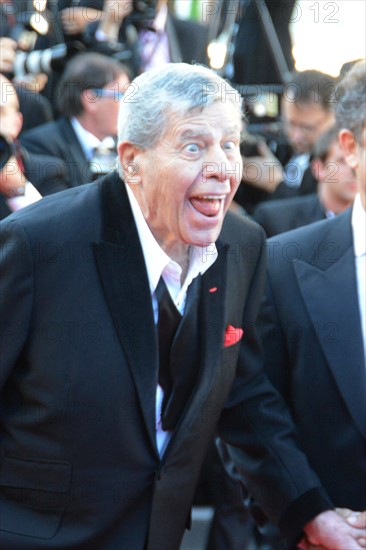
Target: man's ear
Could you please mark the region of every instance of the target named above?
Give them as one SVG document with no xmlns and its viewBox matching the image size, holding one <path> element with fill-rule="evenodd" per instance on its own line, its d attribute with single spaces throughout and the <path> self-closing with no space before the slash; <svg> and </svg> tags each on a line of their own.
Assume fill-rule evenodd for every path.
<svg viewBox="0 0 366 550">
<path fill-rule="evenodd" d="M 86 89 L 81 93 L 80 97 L 80 101 L 82 105 L 83 109 L 84 112 L 94 114 L 96 111 L 100 97 L 99 97 L 90 89 Z"/>
<path fill-rule="evenodd" d="M 339 140 L 340 146 L 344 153 L 345 158 L 348 165 L 354 170 L 358 167 L 358 154 L 357 156 L 358 149 L 358 145 L 353 132 L 347 129 L 342 129 L 339 133 Z"/>
<path fill-rule="evenodd" d="M 124 178 L 127 183 L 131 185 L 135 185 L 141 183 L 142 179 L 143 161 L 143 152 L 140 148 L 133 144 L 125 141 L 126 142 L 120 142 L 117 147 L 120 163 L 124 174 Z"/>
<path fill-rule="evenodd" d="M 320 183 L 323 181 L 324 177 L 324 166 L 323 162 L 319 159 L 315 158 L 311 160 L 310 167 L 312 174 L 316 180 Z"/>
</svg>

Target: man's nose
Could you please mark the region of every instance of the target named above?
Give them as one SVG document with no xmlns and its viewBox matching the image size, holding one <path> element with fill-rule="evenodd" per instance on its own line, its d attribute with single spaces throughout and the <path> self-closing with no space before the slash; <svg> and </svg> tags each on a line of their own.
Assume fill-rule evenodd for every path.
<svg viewBox="0 0 366 550">
<path fill-rule="evenodd" d="M 213 178 L 218 179 L 221 183 L 227 181 L 232 175 L 235 171 L 233 164 L 228 158 L 225 152 L 220 147 L 211 152 L 211 154 L 206 156 L 205 161 L 203 165 L 203 174 L 206 179 Z"/>
</svg>

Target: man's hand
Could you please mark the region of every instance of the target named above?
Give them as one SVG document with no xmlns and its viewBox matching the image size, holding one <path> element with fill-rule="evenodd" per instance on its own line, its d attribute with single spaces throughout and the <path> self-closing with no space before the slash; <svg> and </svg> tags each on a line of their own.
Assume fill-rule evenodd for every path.
<svg viewBox="0 0 366 550">
<path fill-rule="evenodd" d="M 283 179 L 283 168 L 280 162 L 273 154 L 268 147 L 265 142 L 259 142 L 258 145 L 260 156 L 248 157 L 243 157 L 243 178 L 244 182 L 263 190 L 272 193 Z"/>
<path fill-rule="evenodd" d="M 366 514 L 364 513 L 357 515 L 345 509 L 339 509 L 338 513 L 334 511 L 327 511 L 319 515 L 306 525 L 304 529 L 306 536 L 299 545 L 299 548 L 306 550 L 318 550 L 322 549 L 335 550 L 361 550 L 366 547 L 365 528 Z"/>
<path fill-rule="evenodd" d="M 61 16 L 61 22 L 65 33 L 71 35 L 77 34 L 83 32 L 87 24 L 95 21 L 99 21 L 102 17 L 102 12 L 103 11 L 88 7 L 81 7 L 73 6 L 75 7 L 65 8 L 60 12 Z"/>
<path fill-rule="evenodd" d="M 10 198 L 16 196 L 23 195 L 26 182 L 26 178 L 20 169 L 17 161 L 14 156 L 12 156 L 0 172 L 0 193 Z"/>
<path fill-rule="evenodd" d="M 348 524 L 355 528 L 359 529 L 360 532 L 357 538 L 358 541 L 361 546 L 366 547 L 366 511 L 359 512 L 344 508 L 337 508 L 336 512 L 344 518 L 345 518 Z"/>
<path fill-rule="evenodd" d="M 133 9 L 133 0 L 105 0 L 103 8 L 104 18 L 110 22 L 118 23 L 120 25 L 127 16 L 132 13 Z"/>
<path fill-rule="evenodd" d="M 133 11 L 133 0 L 105 0 L 103 10 L 102 20 L 97 30 L 110 41 L 117 41 L 120 27 L 125 18 Z"/>
<path fill-rule="evenodd" d="M 0 37 L 0 73 L 8 73 L 12 72 L 13 68 L 13 64 L 15 57 L 17 46 L 16 41 L 7 37 Z"/>
<path fill-rule="evenodd" d="M 336 508 L 336 512 L 347 520 L 348 522 L 349 523 L 355 527 L 366 529 L 366 511 L 358 512 L 360 511 L 355 511 L 345 508 Z"/>
</svg>

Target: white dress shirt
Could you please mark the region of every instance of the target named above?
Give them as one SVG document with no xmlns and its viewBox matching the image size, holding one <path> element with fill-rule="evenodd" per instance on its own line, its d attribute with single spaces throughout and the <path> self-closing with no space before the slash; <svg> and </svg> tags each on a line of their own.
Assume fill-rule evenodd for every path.
<svg viewBox="0 0 366 550">
<path fill-rule="evenodd" d="M 19 210 L 41 199 L 42 195 L 38 191 L 28 180 L 25 185 L 24 191 L 23 195 L 10 198 L 6 200 L 8 206 L 12 212 Z"/>
<path fill-rule="evenodd" d="M 310 156 L 307 152 L 306 154 L 295 155 L 291 158 L 284 168 L 284 180 L 285 184 L 289 187 L 295 188 L 299 188 L 301 185 L 305 170 L 309 167 L 310 161 Z"/>
<path fill-rule="evenodd" d="M 76 118 L 72 117 L 70 121 L 73 128 L 76 134 L 82 148 L 87 159 L 90 160 L 92 159 L 94 149 L 101 145 L 101 141 L 95 136 L 84 128 Z"/>
<path fill-rule="evenodd" d="M 352 225 L 355 259 L 357 283 L 358 297 L 360 312 L 363 338 L 365 357 L 366 359 L 366 212 L 362 204 L 360 195 L 358 194 L 355 199 L 352 214 Z"/>
<path fill-rule="evenodd" d="M 214 242 L 204 247 L 192 246 L 190 250 L 190 260 L 188 273 L 182 286 L 181 281 L 182 268 L 165 253 L 156 240 L 148 226 L 137 201 L 130 188 L 126 183 L 126 188 L 141 244 L 147 272 L 154 314 L 155 324 L 158 320 L 158 306 L 155 293 L 159 280 L 162 275 L 172 298 L 178 310 L 183 314 L 189 285 L 198 275 L 202 275 L 216 260 L 218 253 Z M 156 396 L 156 440 L 159 453 L 162 457 L 172 432 L 162 431 L 161 422 L 161 409 L 163 397 L 163 390 L 158 384 Z"/>
</svg>

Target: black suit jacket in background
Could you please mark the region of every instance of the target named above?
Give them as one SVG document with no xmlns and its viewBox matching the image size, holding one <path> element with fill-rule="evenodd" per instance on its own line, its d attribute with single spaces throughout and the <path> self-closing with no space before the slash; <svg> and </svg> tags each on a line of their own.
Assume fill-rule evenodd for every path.
<svg viewBox="0 0 366 550">
<path fill-rule="evenodd" d="M 267 286 L 258 321 L 258 328 L 263 340 L 266 372 L 291 409 L 298 431 L 301 443 L 310 462 L 336 506 L 359 510 L 366 510 L 366 376 L 364 348 L 358 299 L 351 220 L 351 209 L 335 217 L 270 239 L 268 243 L 269 258 Z"/>
<path fill-rule="evenodd" d="M 324 209 L 320 202 L 317 193 L 305 196 L 266 202 L 259 205 L 254 212 L 253 218 L 262 226 L 268 238 L 278 234 L 324 219 L 326 216 Z"/>
<path fill-rule="evenodd" d="M 1 413 L 0 436 L 0 547 L 9 550 L 94 549 L 113 550 L 178 550 L 186 526 L 203 459 L 216 431 L 225 441 L 239 448 L 237 461 L 247 484 L 272 520 L 281 524 L 284 536 L 291 542 L 299 536 L 302 526 L 314 515 L 332 506 L 297 445 L 282 406 L 257 364 L 253 369 L 244 359 L 245 350 L 254 356 L 258 353 L 258 340 L 253 329 L 262 293 L 265 270 L 264 233 L 254 222 L 230 217 L 217 244 L 219 257 L 201 278 L 199 308 L 201 350 L 197 383 L 161 460 L 157 452 L 155 426 L 155 399 L 158 371 L 158 351 L 151 296 L 141 247 L 123 181 L 114 173 L 93 184 L 78 187 L 44 199 L 2 222 L 0 234 L 4 252 L 0 260 L 2 353 L 0 357 L 0 393 Z M 228 325 L 245 329 L 242 341 L 225 348 L 224 337 Z M 186 344 L 186 354 L 190 354 L 190 341 Z"/>
<path fill-rule="evenodd" d="M 44 185 L 41 192 L 43 195 L 47 195 L 89 182 L 93 179 L 88 160 L 70 122 L 67 118 L 61 118 L 57 120 L 49 122 L 22 133 L 20 137 L 20 141 L 29 152 L 37 154 L 47 155 L 55 158 L 62 166 L 62 176 L 56 181 Z"/>
<path fill-rule="evenodd" d="M 59 184 L 59 182 L 64 180 L 66 176 L 63 162 L 56 158 L 44 155 L 39 155 L 30 153 L 23 146 L 21 149 L 21 153 L 25 176 L 28 181 L 33 184 L 35 188 L 39 191 L 42 196 L 47 194 L 47 190 L 57 188 Z M 6 201 L 7 197 L 0 193 L 0 220 L 3 219 L 12 213 Z"/>
<path fill-rule="evenodd" d="M 53 120 L 53 114 L 51 105 L 49 100 L 43 95 L 41 93 L 29 90 L 23 86 L 15 84 L 17 93 L 19 100 L 19 109 L 23 116 L 22 133 L 30 129 Z"/>
<path fill-rule="evenodd" d="M 233 59 L 234 67 L 234 82 L 241 84 L 282 84 L 283 80 L 277 69 L 269 46 L 266 37 L 258 11 L 257 4 L 252 0 L 242 0 L 240 7 L 241 18 L 238 23 L 239 26 L 235 41 L 235 47 Z M 294 65 L 289 27 L 294 6 L 296 0 L 266 0 L 265 3 L 268 9 L 287 64 L 290 72 Z"/>
</svg>

